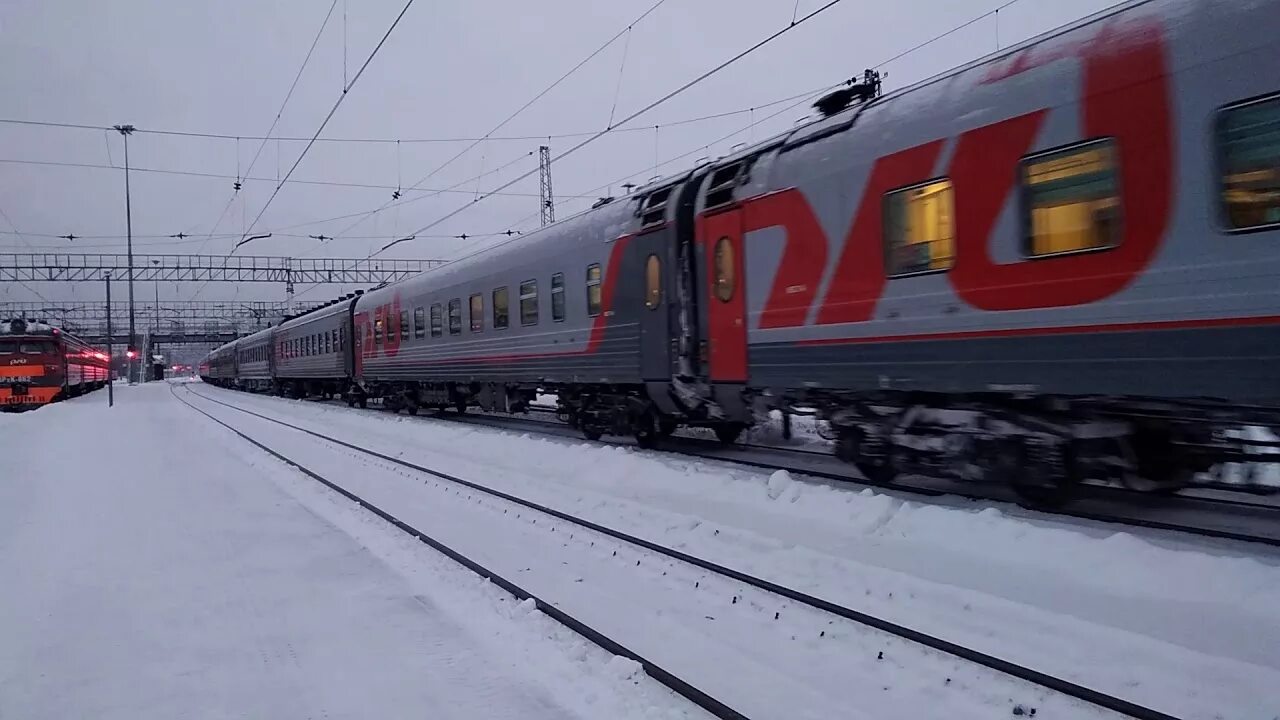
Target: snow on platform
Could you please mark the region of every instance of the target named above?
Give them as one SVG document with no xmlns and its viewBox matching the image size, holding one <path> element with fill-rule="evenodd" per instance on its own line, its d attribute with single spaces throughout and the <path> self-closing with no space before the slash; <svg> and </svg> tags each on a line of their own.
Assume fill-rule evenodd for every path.
<svg viewBox="0 0 1280 720">
<path fill-rule="evenodd" d="M 102 393 L 20 415 L 0 416 L 0 718 L 275 718 L 656 718 L 703 717 L 695 708 L 622 663 L 415 542 L 351 509 L 337 525 L 318 514 L 331 499 L 303 485 L 313 482 L 220 430 L 174 400 L 164 384 L 118 389 L 116 408 L 108 409 Z"/>
</svg>

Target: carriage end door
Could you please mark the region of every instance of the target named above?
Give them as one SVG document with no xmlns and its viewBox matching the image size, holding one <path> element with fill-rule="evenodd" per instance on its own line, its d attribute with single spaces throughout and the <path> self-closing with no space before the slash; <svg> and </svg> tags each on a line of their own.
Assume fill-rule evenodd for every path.
<svg viewBox="0 0 1280 720">
<path fill-rule="evenodd" d="M 644 381 L 669 381 L 673 373 L 673 358 L 676 345 L 673 316 L 678 301 L 673 292 L 675 287 L 674 278 L 673 248 L 675 231 L 673 226 L 667 225 L 636 236 L 632 239 L 630 254 L 640 271 L 640 296 L 639 321 L 641 356 L 640 371 Z"/>
<path fill-rule="evenodd" d="M 701 334 L 707 344 L 708 377 L 711 382 L 742 383 L 747 382 L 747 323 L 743 236 L 743 210 L 737 206 L 697 218 L 697 234 L 703 279 L 704 330 Z"/>
</svg>

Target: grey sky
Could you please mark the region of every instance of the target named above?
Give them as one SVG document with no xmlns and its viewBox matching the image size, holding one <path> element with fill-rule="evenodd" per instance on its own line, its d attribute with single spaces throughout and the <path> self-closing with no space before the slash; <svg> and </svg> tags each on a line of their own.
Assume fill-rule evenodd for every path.
<svg viewBox="0 0 1280 720">
<path fill-rule="evenodd" d="M 268 130 L 331 0 L 193 2 L 180 0 L 62 1 L 6 0 L 0 7 L 0 88 L 5 118 L 261 136 Z M 418 139 L 480 136 L 645 10 L 651 4 L 577 0 L 444 2 L 417 0 L 321 136 Z M 704 150 L 703 146 L 751 123 L 751 113 L 653 130 L 654 125 L 764 104 L 844 79 L 1001 4 L 1001 0 L 848 0 L 629 125 L 649 130 L 611 134 L 552 168 L 559 216 L 587 208 L 592 198 L 570 199 L 623 176 L 642 184 L 660 161 L 691 151 L 685 160 L 659 168 L 658 175 L 787 128 L 808 111 L 804 105 Z M 622 118 L 791 21 L 795 0 L 668 0 L 651 16 L 497 134 L 546 135 L 599 130 L 607 124 L 627 44 L 616 114 Z M 35 248 L 69 252 L 124 252 L 124 239 L 55 239 L 38 234 L 124 235 L 123 186 L 121 171 L 0 163 L 0 207 Z M 441 189 L 535 151 L 505 171 L 462 186 L 468 193 L 445 193 L 376 214 L 332 243 L 282 236 L 256 242 L 242 254 L 359 257 L 469 202 L 481 192 L 535 167 L 537 140 L 485 142 L 422 185 Z M 340 0 L 275 133 L 310 137 L 338 96 L 343 83 L 344 25 L 348 74 L 356 70 L 403 5 L 403 0 Z M 194 252 L 202 243 L 170 244 L 142 235 L 207 234 L 232 196 L 232 180 L 140 173 L 132 174 L 135 253 Z M 450 143 L 324 143 L 313 146 L 293 178 L 407 187 L 466 145 Z M 375 208 L 390 200 L 390 190 L 287 184 L 253 230 L 335 235 L 353 221 L 283 227 Z M 121 165 L 121 136 L 95 131 L 0 124 L 0 159 Z M 237 141 L 136 134 L 129 143 L 132 166 L 232 175 L 244 172 L 259 143 Z M 887 66 L 887 91 L 996 50 L 997 22 L 991 17 Z M 432 235 L 479 234 L 538 226 L 537 174 L 507 190 L 525 195 L 492 197 L 430 231 Z M 1006 46 L 1112 4 L 1112 0 L 1022 0 L 999 13 L 998 42 Z M 248 181 L 216 231 L 239 235 L 260 211 L 275 182 Z M 422 238 L 389 251 L 391 257 L 451 258 L 477 248 L 477 240 Z M 264 148 L 252 176 L 273 179 L 292 164 L 305 143 L 270 141 Z M 200 299 L 283 300 L 283 286 L 209 284 Z M 35 287 L 50 300 L 96 299 L 100 289 L 48 283 Z M 0 252 L 26 252 L 28 246 L 14 234 L 0 234 Z M 161 286 L 161 298 L 192 298 L 196 285 Z M 226 254 L 237 238 L 212 238 L 202 248 L 205 253 Z M 29 290 L 16 286 L 0 288 L 0 300 L 35 300 Z M 324 299 L 344 290 L 330 286 L 301 295 L 302 300 Z M 826 0 L 799 0 L 800 16 Z M 553 155 L 578 139 L 552 139 Z M 755 121 L 786 106 L 756 112 Z"/>
</svg>

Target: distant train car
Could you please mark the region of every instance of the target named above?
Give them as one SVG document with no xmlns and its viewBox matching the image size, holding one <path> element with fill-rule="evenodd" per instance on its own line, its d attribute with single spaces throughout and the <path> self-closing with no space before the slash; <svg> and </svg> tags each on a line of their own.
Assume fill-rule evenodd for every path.
<svg viewBox="0 0 1280 720">
<path fill-rule="evenodd" d="M 17 319 L 0 323 L 0 408 L 8 410 L 25 410 L 66 398 L 76 396 L 105 386 L 110 370 L 106 354 L 70 334 L 50 325 Z"/>
<path fill-rule="evenodd" d="M 356 295 L 351 295 L 319 308 L 287 319 L 273 330 L 272 339 L 275 356 L 274 380 L 276 393 L 294 397 L 348 395 L 353 359 L 351 348 L 351 313 Z M 359 399 L 353 396 L 352 403 Z"/>
</svg>

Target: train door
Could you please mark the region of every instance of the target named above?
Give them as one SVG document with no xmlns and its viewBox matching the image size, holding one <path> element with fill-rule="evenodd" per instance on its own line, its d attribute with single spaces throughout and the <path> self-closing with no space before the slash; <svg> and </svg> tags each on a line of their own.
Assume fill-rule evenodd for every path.
<svg viewBox="0 0 1280 720">
<path fill-rule="evenodd" d="M 641 378 L 646 381 L 669 381 L 672 375 L 672 358 L 676 342 L 672 329 L 676 327 L 673 316 L 677 305 L 673 292 L 676 267 L 672 257 L 675 235 L 674 226 L 665 225 L 642 233 L 632 239 L 628 254 L 632 260 L 628 265 L 632 272 L 640 272 L 639 316 L 640 352 L 640 366 Z"/>
<path fill-rule="evenodd" d="M 743 211 L 736 206 L 705 215 L 697 220 L 697 238 L 702 275 L 700 301 L 705 310 L 702 314 L 705 323 L 702 336 L 707 344 L 707 378 L 713 383 L 745 383 L 747 379 L 747 325 L 743 235 Z"/>
</svg>

